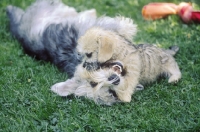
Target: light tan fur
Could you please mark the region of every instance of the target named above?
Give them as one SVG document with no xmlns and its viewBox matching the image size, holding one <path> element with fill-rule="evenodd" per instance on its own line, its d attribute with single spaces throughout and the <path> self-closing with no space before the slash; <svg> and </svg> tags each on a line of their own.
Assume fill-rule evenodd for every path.
<svg viewBox="0 0 200 132">
<path fill-rule="evenodd" d="M 93 100 L 97 103 L 111 105 L 112 103 L 121 101 L 126 102 L 130 102 L 132 94 L 137 90 L 141 90 L 142 84 L 148 83 L 152 82 L 156 80 L 159 75 L 164 75 L 169 77 L 168 83 L 177 82 L 181 77 L 181 73 L 177 64 L 173 57 L 177 51 L 173 50 L 164 50 L 159 48 L 152 45 L 133 45 L 131 42 L 133 36 L 136 32 L 135 26 L 130 19 L 126 18 L 117 18 L 121 23 L 125 24 L 123 28 L 118 31 L 108 30 L 97 27 L 92 28 L 89 30 L 79 39 L 77 49 L 80 53 L 85 55 L 83 60 L 81 64 L 77 67 L 74 77 L 64 82 L 58 83 L 52 86 L 51 90 L 61 96 L 66 96 L 72 94 L 79 96 L 84 96 Z M 113 74 L 117 75 L 120 81 L 118 85 L 114 85 L 113 83 L 117 78 L 111 80 L 107 79 Z M 115 64 L 114 67 L 107 67 L 102 65 L 112 63 L 114 62 L 118 62 L 124 67 L 120 68 Z M 110 90 L 114 90 L 118 96 L 116 98 L 114 94 L 110 93 Z M 97 85 L 93 86 L 92 87 L 91 82 L 95 82 Z M 124 76 L 122 70 L 125 71 Z M 99 70 L 99 64 L 101 65 Z"/>
<path fill-rule="evenodd" d="M 102 64 L 106 62 L 113 61 L 120 61 L 124 67 L 126 73 L 120 80 L 119 85 L 115 86 L 114 89 L 116 92 L 119 99 L 124 102 L 131 102 L 131 97 L 136 89 L 136 87 L 139 83 L 143 83 L 141 84 L 152 82 L 156 80 L 158 76 L 163 75 L 163 74 L 169 76 L 168 83 L 177 82 L 181 77 L 181 73 L 177 64 L 173 56 L 166 51 L 151 45 L 142 45 L 136 46 L 131 43 L 125 36 L 120 35 L 116 32 L 108 30 L 103 29 L 98 27 L 94 27 L 89 30 L 79 39 L 78 43 L 79 43 L 77 48 L 80 53 L 85 54 L 92 54 L 92 56 L 90 57 L 85 56 L 83 63 L 87 63 L 90 68 L 92 64 L 93 65 L 93 68 L 86 69 L 90 72 L 98 68 L 93 64 L 100 63 Z"/>
<path fill-rule="evenodd" d="M 57 83 L 52 86 L 51 89 L 54 92 L 61 96 L 67 96 L 73 94 L 78 97 L 83 96 L 93 100 L 98 104 L 103 104 L 110 105 L 117 102 L 120 102 L 120 100 L 111 93 L 110 90 L 112 90 L 114 86 L 112 83 L 116 80 L 114 79 L 109 81 L 108 78 L 110 76 L 113 74 L 117 74 L 119 77 L 120 75 L 117 71 L 112 68 L 107 67 L 107 68 L 97 70 L 97 71 L 92 72 L 88 72 L 86 69 L 82 68 L 82 65 L 78 65 L 77 69 L 73 78 L 69 79 L 64 82 Z M 93 87 L 91 86 L 90 82 L 94 82 L 98 84 L 97 85 Z"/>
</svg>

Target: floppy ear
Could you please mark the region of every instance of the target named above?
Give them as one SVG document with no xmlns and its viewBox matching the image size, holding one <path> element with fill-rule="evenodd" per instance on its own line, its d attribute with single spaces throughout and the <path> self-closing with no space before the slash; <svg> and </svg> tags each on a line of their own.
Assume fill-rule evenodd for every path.
<svg viewBox="0 0 200 132">
<path fill-rule="evenodd" d="M 113 54 L 113 48 L 114 42 L 109 37 L 105 36 L 100 36 L 97 41 L 97 42 L 99 45 L 98 60 L 100 62 L 105 62 L 110 59 L 111 59 L 111 58 Z"/>
</svg>

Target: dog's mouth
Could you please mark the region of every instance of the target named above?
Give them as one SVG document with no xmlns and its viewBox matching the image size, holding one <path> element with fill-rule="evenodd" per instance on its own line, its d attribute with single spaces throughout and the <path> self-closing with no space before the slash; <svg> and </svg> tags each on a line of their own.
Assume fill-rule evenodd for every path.
<svg viewBox="0 0 200 132">
<path fill-rule="evenodd" d="M 97 70 L 101 68 L 112 68 L 114 72 L 115 71 L 118 75 L 120 75 L 124 76 L 125 72 L 125 70 L 123 66 L 120 62 L 110 62 L 112 63 L 108 62 L 103 63 L 97 62 L 84 62 L 83 64 L 83 68 L 86 68 L 87 71 L 93 71 Z"/>
<path fill-rule="evenodd" d="M 121 76 L 124 76 L 126 74 L 126 70 L 123 65 L 122 63 L 118 62 L 107 62 L 100 64 L 101 69 L 102 68 L 106 68 L 107 67 L 112 68 L 115 73 Z"/>
<path fill-rule="evenodd" d="M 110 68 L 115 72 L 110 76 L 108 77 L 108 81 L 112 83 L 114 85 L 118 85 L 120 82 L 120 77 L 123 71 L 123 65 L 119 62 L 113 62 L 108 65 L 106 66 Z M 96 89 L 96 87 L 102 88 L 101 87 L 103 86 L 103 84 L 96 82 L 90 81 L 92 82 L 89 82 L 91 86 L 91 87 Z M 88 63 L 84 63 L 83 67 L 84 66 L 85 68 Z M 105 64 L 104 67 L 101 68 L 105 68 Z M 93 67 L 92 70 L 94 69 Z M 91 64 L 90 62 L 89 64 Z"/>
<path fill-rule="evenodd" d="M 123 72 L 124 72 L 124 68 L 122 64 L 119 62 L 102 63 L 104 64 L 96 63 L 91 63 L 85 62 L 83 65 L 84 69 L 85 67 L 86 69 L 91 71 L 91 70 L 93 71 L 96 67 L 96 69 L 103 68 L 110 68 L 115 72 L 110 76 L 108 77 L 108 81 L 112 83 L 114 85 L 118 85 L 120 82 L 120 77 Z M 90 86 L 95 89 L 97 90 L 101 88 L 105 84 L 96 82 L 91 81 L 90 83 L 89 81 Z M 108 90 L 110 94 L 114 97 L 116 98 L 114 99 L 118 99 L 118 97 L 115 90 L 114 90 L 110 87 L 108 87 Z"/>
</svg>

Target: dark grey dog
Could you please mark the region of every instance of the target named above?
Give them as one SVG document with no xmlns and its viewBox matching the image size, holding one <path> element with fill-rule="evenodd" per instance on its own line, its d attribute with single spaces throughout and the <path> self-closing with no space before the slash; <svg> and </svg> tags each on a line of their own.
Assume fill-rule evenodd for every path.
<svg viewBox="0 0 200 132">
<path fill-rule="evenodd" d="M 107 17 L 102 17 L 96 20 L 96 13 L 95 9 L 88 10 L 78 13 L 73 7 L 69 7 L 65 5 L 59 0 L 35 0 L 37 1 L 25 10 L 25 11 L 17 7 L 11 5 L 7 7 L 7 15 L 10 21 L 10 25 L 11 33 L 19 40 L 22 45 L 25 52 L 29 55 L 41 60 L 49 61 L 56 65 L 60 69 L 68 74 L 69 78 L 73 77 L 75 70 L 76 66 L 81 62 L 81 56 L 77 53 L 76 49 L 77 43 L 78 38 L 84 34 L 87 29 L 94 26 L 98 26 L 105 29 L 120 32 L 124 25 L 117 20 L 113 18 Z"/>
<path fill-rule="evenodd" d="M 25 11 L 17 7 L 13 6 L 7 6 L 7 14 L 10 21 L 10 25 L 11 33 L 19 40 L 22 45 L 25 52 L 29 55 L 42 60 L 49 61 L 56 65 L 57 67 L 66 72 L 71 77 L 73 76 L 76 66 L 80 63 L 81 59 L 80 55 L 77 53 L 76 48 L 77 44 L 77 40 L 80 36 L 82 34 L 90 27 L 95 23 L 96 17 L 96 12 L 94 9 L 85 11 L 78 14 L 75 9 L 71 7 L 69 7 L 58 1 L 38 0 L 31 6 Z"/>
</svg>

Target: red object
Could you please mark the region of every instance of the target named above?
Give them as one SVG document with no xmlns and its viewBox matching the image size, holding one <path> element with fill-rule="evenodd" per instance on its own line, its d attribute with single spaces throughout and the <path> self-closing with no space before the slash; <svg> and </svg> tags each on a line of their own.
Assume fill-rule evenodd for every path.
<svg viewBox="0 0 200 132">
<path fill-rule="evenodd" d="M 178 7 L 177 14 L 178 12 L 178 14 L 185 23 L 187 23 L 191 21 L 192 13 L 193 9 L 191 4 L 189 3 L 180 3 Z"/>
<path fill-rule="evenodd" d="M 191 3 L 187 3 L 183 2 L 178 5 L 171 3 L 149 3 L 149 4 L 144 6 L 142 10 L 142 16 L 147 20 L 154 20 L 166 17 L 166 16 L 175 14 L 180 16 L 181 19 L 186 23 L 188 23 L 192 21 L 200 23 L 200 11 L 194 11 L 192 6 Z"/>
<path fill-rule="evenodd" d="M 191 20 L 196 22 L 200 23 L 200 11 L 193 11 L 192 13 Z"/>
</svg>

